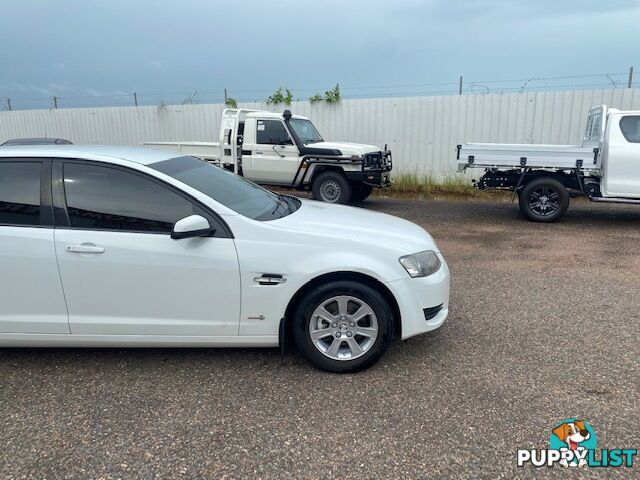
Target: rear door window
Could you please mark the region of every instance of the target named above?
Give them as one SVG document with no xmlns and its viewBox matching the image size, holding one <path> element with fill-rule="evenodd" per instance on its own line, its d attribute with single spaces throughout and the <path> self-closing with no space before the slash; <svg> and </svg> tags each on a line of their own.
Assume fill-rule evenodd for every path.
<svg viewBox="0 0 640 480">
<path fill-rule="evenodd" d="M 3 161 L 0 165 L 0 225 L 29 226 L 41 226 L 41 199 L 40 194 L 42 162 L 24 161 L 7 162 Z"/>
<path fill-rule="evenodd" d="M 104 230 L 147 232 L 169 234 L 174 223 L 183 218 L 195 214 L 202 214 L 202 210 L 185 198 L 159 183 L 138 174 L 115 168 L 75 163 L 64 163 L 64 186 L 70 226 L 74 228 Z"/>
<path fill-rule="evenodd" d="M 628 142 L 635 143 L 640 143 L 640 116 L 624 116 L 620 121 L 620 128 L 624 137 Z"/>
</svg>

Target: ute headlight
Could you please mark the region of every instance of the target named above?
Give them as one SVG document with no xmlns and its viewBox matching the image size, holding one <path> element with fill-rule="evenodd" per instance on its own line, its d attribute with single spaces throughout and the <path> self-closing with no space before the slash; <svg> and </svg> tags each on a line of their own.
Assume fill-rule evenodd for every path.
<svg viewBox="0 0 640 480">
<path fill-rule="evenodd" d="M 438 271 L 441 266 L 441 262 L 437 254 L 434 251 L 429 250 L 405 256 L 399 258 L 399 261 L 412 278 L 428 276 Z"/>
</svg>

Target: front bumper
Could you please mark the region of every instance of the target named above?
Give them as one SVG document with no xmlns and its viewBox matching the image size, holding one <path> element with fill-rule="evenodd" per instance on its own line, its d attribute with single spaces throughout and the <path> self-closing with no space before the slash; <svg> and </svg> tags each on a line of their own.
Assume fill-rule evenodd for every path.
<svg viewBox="0 0 640 480">
<path fill-rule="evenodd" d="M 344 172 L 347 180 L 354 182 L 362 183 L 379 188 L 386 188 L 391 186 L 391 178 L 390 171 L 378 171 L 364 170 L 366 171 L 348 172 Z"/>
<path fill-rule="evenodd" d="M 362 170 L 355 172 L 345 172 L 346 178 L 351 181 L 362 183 L 379 188 L 391 187 L 391 177 L 390 173 L 393 167 L 392 154 L 390 150 L 366 153 L 361 157 L 362 161 Z"/>
<path fill-rule="evenodd" d="M 447 318 L 449 310 L 450 280 L 449 269 L 442 255 L 438 254 L 443 266 L 435 273 L 427 277 L 415 278 L 406 278 L 390 282 L 386 284 L 395 297 L 399 307 L 402 326 L 401 339 L 403 340 L 413 336 L 431 331 L 440 327 Z"/>
</svg>

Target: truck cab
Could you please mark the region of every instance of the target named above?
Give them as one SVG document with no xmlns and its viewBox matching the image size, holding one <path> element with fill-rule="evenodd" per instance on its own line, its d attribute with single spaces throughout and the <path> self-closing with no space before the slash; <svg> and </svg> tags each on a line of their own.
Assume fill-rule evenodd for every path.
<svg viewBox="0 0 640 480">
<path fill-rule="evenodd" d="M 601 118 L 606 119 L 602 127 L 602 139 L 599 145 L 601 152 L 600 168 L 601 172 L 601 194 L 603 198 L 619 198 L 640 199 L 640 112 L 628 112 L 612 109 L 607 112 L 604 106 L 605 111 Z M 597 118 L 593 123 L 597 128 Z"/>
</svg>

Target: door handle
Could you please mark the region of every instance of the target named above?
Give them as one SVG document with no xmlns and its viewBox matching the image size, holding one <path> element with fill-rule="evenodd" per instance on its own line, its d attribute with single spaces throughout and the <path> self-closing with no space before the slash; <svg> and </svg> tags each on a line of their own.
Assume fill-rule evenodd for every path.
<svg viewBox="0 0 640 480">
<path fill-rule="evenodd" d="M 272 148 L 273 150 L 279 157 L 283 158 L 286 156 L 282 154 L 276 149 L 276 145 L 275 144 Z M 283 145 L 279 147 L 282 149 L 284 148 L 284 145 Z"/>
<path fill-rule="evenodd" d="M 92 253 L 96 254 L 105 252 L 105 248 L 90 244 L 82 244 L 78 245 L 67 245 L 65 248 L 66 251 L 74 253 Z"/>
<path fill-rule="evenodd" d="M 263 152 L 261 151 L 254 151 L 254 155 L 263 155 Z"/>
</svg>

